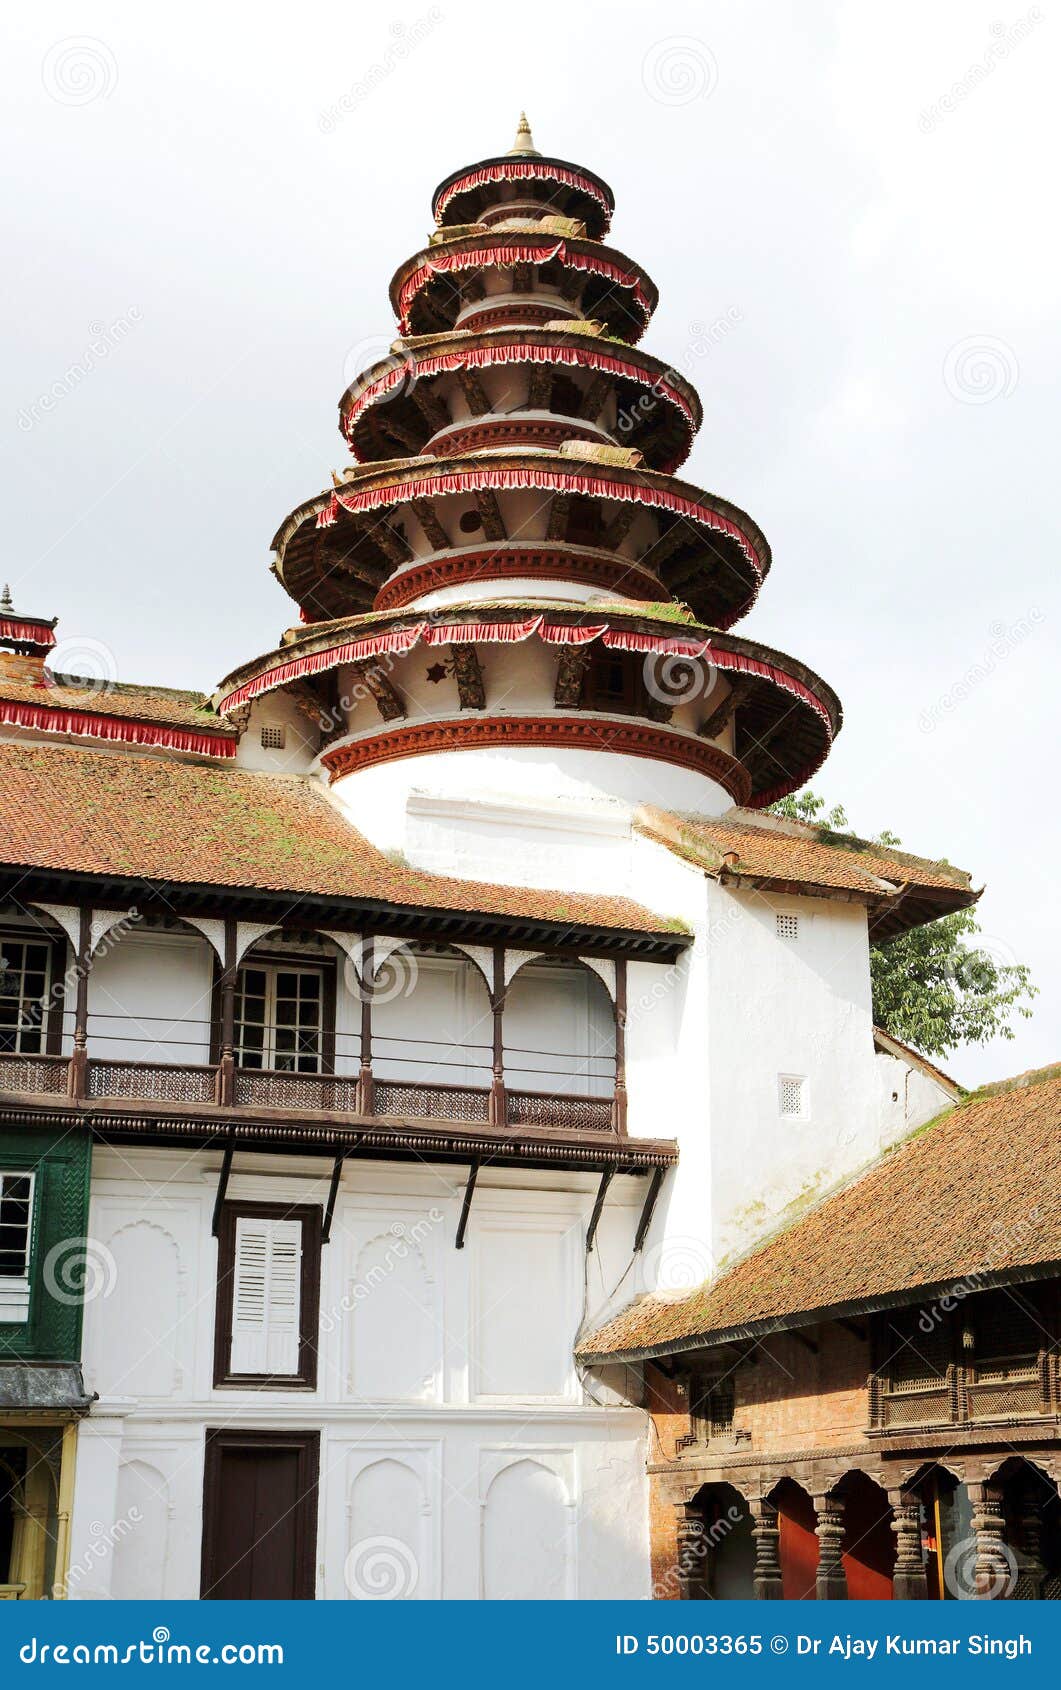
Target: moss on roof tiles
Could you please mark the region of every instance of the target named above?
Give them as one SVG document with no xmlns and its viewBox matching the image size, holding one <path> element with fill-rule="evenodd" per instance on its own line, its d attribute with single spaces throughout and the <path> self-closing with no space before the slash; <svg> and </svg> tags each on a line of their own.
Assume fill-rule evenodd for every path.
<svg viewBox="0 0 1061 1690">
<path fill-rule="evenodd" d="M 644 1297 L 584 1339 L 578 1349 L 583 1359 L 628 1356 L 720 1342 L 724 1335 L 775 1323 L 806 1324 L 825 1311 L 907 1299 L 914 1292 L 996 1274 L 1014 1274 L 1061 1262 L 1061 1064 L 991 1085 L 947 1109 L 813 1209 L 681 1301 Z"/>
</svg>

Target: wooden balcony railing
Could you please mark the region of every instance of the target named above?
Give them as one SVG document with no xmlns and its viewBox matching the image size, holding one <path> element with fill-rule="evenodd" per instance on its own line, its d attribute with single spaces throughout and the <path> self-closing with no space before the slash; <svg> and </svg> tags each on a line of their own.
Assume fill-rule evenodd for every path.
<svg viewBox="0 0 1061 1690">
<path fill-rule="evenodd" d="M 141 1061 L 90 1058 L 84 1069 L 83 1096 L 93 1104 L 113 1100 L 215 1106 L 220 1096 L 218 1065 L 153 1063 Z M 232 1094 L 234 1108 L 336 1113 L 345 1116 L 363 1116 L 357 1077 L 236 1068 Z M 480 1087 L 377 1079 L 374 1085 L 370 1115 L 485 1125 L 491 1119 L 489 1083 Z M 507 1092 L 504 1124 L 514 1127 L 609 1132 L 614 1122 L 613 1098 L 518 1090 Z M 66 1057 L 0 1054 L 0 1093 L 40 1097 L 74 1097 L 76 1085 L 72 1064 Z"/>
</svg>

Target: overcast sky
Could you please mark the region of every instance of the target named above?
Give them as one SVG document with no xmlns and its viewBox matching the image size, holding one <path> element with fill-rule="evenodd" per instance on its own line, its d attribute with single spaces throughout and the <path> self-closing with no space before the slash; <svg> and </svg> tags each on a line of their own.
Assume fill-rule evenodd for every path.
<svg viewBox="0 0 1061 1690">
<path fill-rule="evenodd" d="M 705 422 L 685 476 L 750 511 L 773 544 L 774 571 L 742 630 L 803 658 L 840 692 L 847 724 L 816 786 L 867 832 L 890 826 L 911 850 L 949 857 L 987 885 L 979 916 L 993 955 L 1030 964 L 1042 995 L 1013 1042 L 958 1052 L 948 1066 L 967 1085 L 1061 1058 L 1057 854 L 1057 298 L 1058 18 L 1052 5 L 676 4 L 477 3 L 184 5 L 162 9 L 85 2 L 6 10 L 7 538 L 2 566 L 21 610 L 58 615 L 68 666 L 112 661 L 119 679 L 210 689 L 231 666 L 273 644 L 294 610 L 268 574 L 269 540 L 283 516 L 345 462 L 335 403 L 360 361 L 380 355 L 394 333 L 385 291 L 393 270 L 427 238 L 432 187 L 454 168 L 509 147 L 523 105 L 541 150 L 593 167 L 616 191 L 613 243 L 646 265 L 662 297 L 645 345 L 686 372 L 703 395 Z"/>
</svg>

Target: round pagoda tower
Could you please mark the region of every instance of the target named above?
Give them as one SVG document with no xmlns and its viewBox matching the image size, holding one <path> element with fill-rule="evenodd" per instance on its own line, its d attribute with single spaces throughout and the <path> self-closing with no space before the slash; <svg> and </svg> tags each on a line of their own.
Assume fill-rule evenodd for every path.
<svg viewBox="0 0 1061 1690">
<path fill-rule="evenodd" d="M 301 612 L 279 647 L 234 671 L 215 695 L 219 712 L 231 715 L 274 689 L 310 689 L 324 723 L 318 768 L 368 834 L 396 843 L 395 819 L 411 791 L 536 799 L 601 798 L 717 815 L 735 804 L 762 806 L 803 784 L 821 763 L 841 722 L 836 695 L 800 662 L 729 632 L 753 604 L 772 561 L 766 539 L 748 514 L 679 478 L 701 420 L 700 402 L 688 380 L 639 347 L 658 297 L 642 267 L 606 242 L 614 200 L 610 188 L 588 169 L 537 152 L 524 116 L 511 151 L 454 172 L 434 192 L 435 229 L 424 248 L 400 266 L 390 287 L 399 332 L 389 355 L 363 372 L 340 399 L 340 425 L 355 462 L 328 489 L 292 511 L 274 538 L 274 572 Z"/>
</svg>

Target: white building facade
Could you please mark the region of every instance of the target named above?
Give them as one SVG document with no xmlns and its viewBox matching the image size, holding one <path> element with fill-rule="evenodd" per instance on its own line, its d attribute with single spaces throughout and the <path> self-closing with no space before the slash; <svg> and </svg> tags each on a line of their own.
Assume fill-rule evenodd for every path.
<svg viewBox="0 0 1061 1690">
<path fill-rule="evenodd" d="M 13 791 L 47 815 L 4 893 L 3 938 L 45 933 L 68 965 L 51 1031 L 0 1048 L 0 1106 L 23 1122 L 45 1117 L 93 1137 L 82 1368 L 93 1406 L 79 1421 L 68 1577 L 60 1593 L 84 1597 L 649 1598 L 648 1420 L 622 1375 L 582 1374 L 573 1361 L 578 1332 L 643 1291 L 686 1292 L 950 1101 L 950 1083 L 872 1028 L 869 941 L 972 900 L 966 878 L 942 866 L 837 845 L 764 809 L 809 778 L 841 723 L 836 697 L 800 662 L 728 633 L 769 569 L 769 549 L 750 517 L 674 478 L 700 418 L 693 390 L 635 347 L 656 298 L 641 268 L 605 245 L 612 195 L 591 172 L 539 154 L 522 126 L 514 151 L 451 176 L 435 194 L 436 235 L 392 285 L 400 340 L 341 402 L 355 468 L 289 518 L 276 536 L 276 573 L 302 615 L 275 651 L 242 666 L 207 701 L 131 688 L 71 701 L 69 679 L 27 681 L 48 643 L 10 616 L 1 753 Z"/>
</svg>

